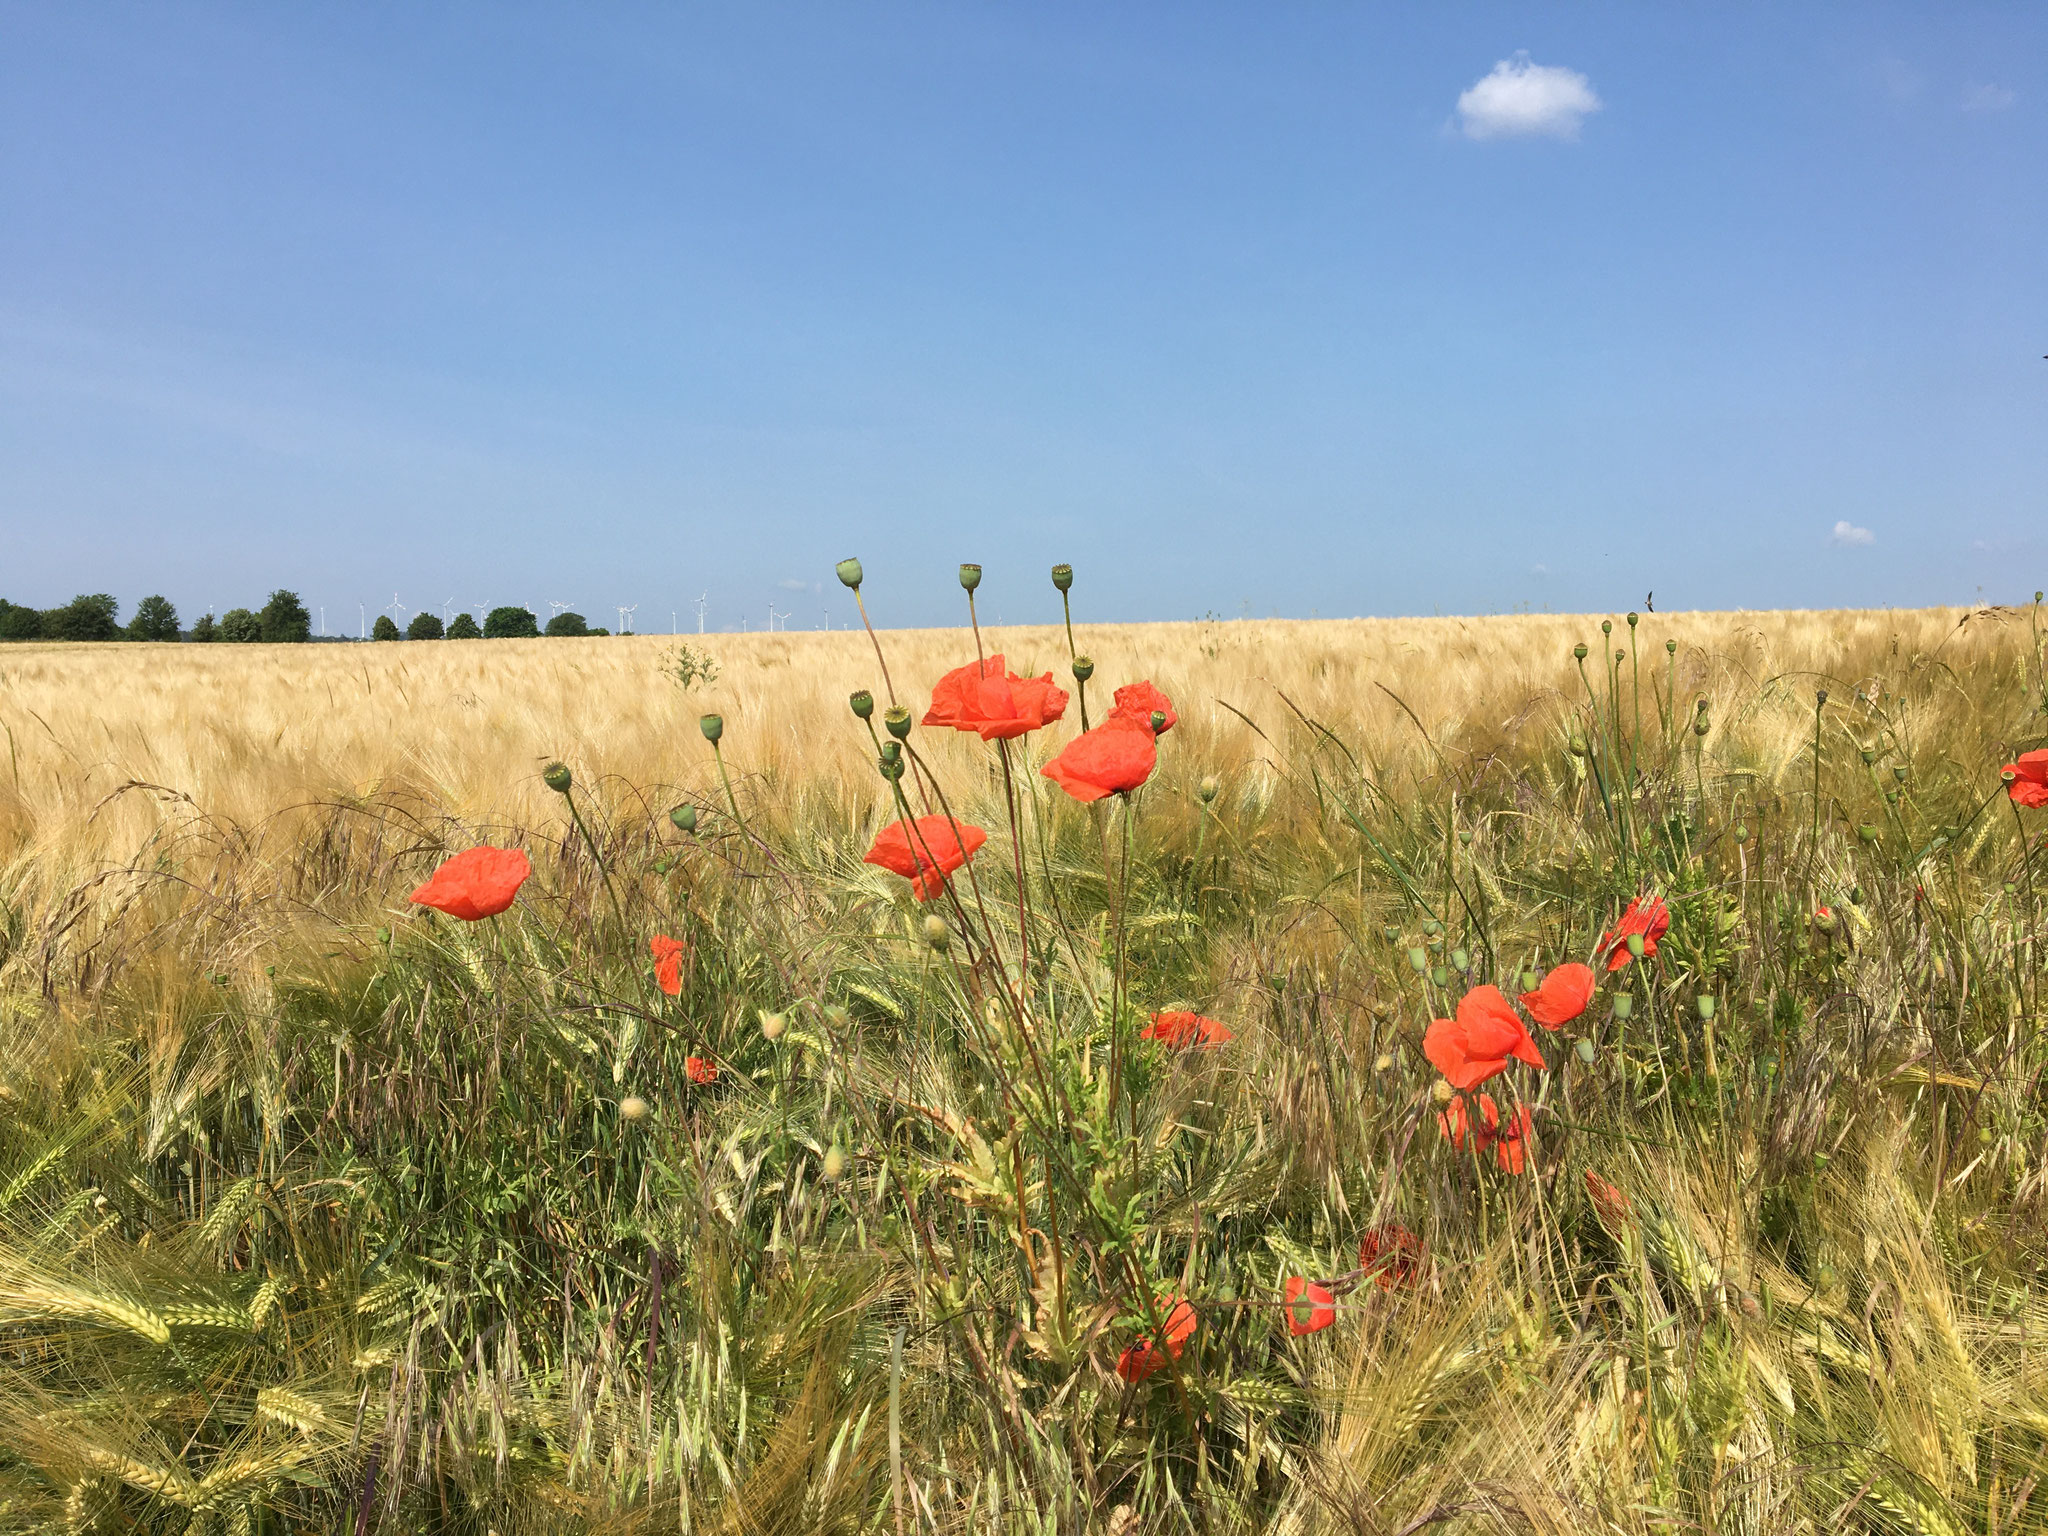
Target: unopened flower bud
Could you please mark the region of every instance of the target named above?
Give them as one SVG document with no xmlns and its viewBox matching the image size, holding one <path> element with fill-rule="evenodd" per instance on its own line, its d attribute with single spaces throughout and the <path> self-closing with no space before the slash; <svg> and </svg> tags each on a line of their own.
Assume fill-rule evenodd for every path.
<svg viewBox="0 0 2048 1536">
<path fill-rule="evenodd" d="M 1440 988 L 1449 986 L 1450 972 L 1444 967 L 1440 965 L 1433 968 L 1430 974 L 1433 984 Z"/>
<path fill-rule="evenodd" d="M 864 721 L 871 718 L 875 705 L 874 697 L 869 690 L 862 689 L 850 694 L 849 706 L 856 717 Z"/>
<path fill-rule="evenodd" d="M 1538 988 L 1540 980 L 1537 972 L 1533 970 L 1524 970 L 1520 975 L 1520 985 L 1522 991 L 1534 991 Z"/>
<path fill-rule="evenodd" d="M 1825 689 L 1820 689 L 1816 691 L 1816 702 L 1817 706 L 1824 706 L 1828 699 L 1828 691 Z"/>
<path fill-rule="evenodd" d="M 928 913 L 922 921 L 922 931 L 925 942 L 934 950 L 941 953 L 946 951 L 950 943 L 950 929 L 944 917 L 936 913 Z"/>
<path fill-rule="evenodd" d="M 1625 993 L 1619 993 L 1613 997 L 1611 1005 L 1614 1016 L 1619 1019 L 1626 1020 L 1632 1017 L 1633 1009 L 1633 999 L 1631 994 Z"/>
<path fill-rule="evenodd" d="M 1473 841 L 1473 833 L 1468 829 L 1461 829 L 1458 834 L 1458 839 L 1461 845 L 1469 848 Z"/>
<path fill-rule="evenodd" d="M 559 761 L 549 762 L 543 770 L 543 781 L 549 789 L 566 796 L 570 792 L 572 785 L 572 775 L 568 766 Z"/>
<path fill-rule="evenodd" d="M 1216 799 L 1220 789 L 1219 781 L 1214 775 L 1204 777 L 1199 783 L 1197 792 L 1200 800 L 1205 804 L 1210 804 Z"/>
<path fill-rule="evenodd" d="M 1056 589 L 1063 593 L 1067 592 L 1073 584 L 1073 571 L 1070 564 L 1060 563 L 1051 567 L 1051 578 Z"/>
<path fill-rule="evenodd" d="M 720 741 L 723 729 L 722 717 L 716 714 L 706 714 L 700 718 L 700 729 L 706 741 L 715 745 Z"/>
<path fill-rule="evenodd" d="M 1419 946 L 1411 946 L 1407 952 L 1407 959 L 1412 969 L 1418 974 L 1424 972 L 1428 967 L 1428 962 L 1425 950 Z"/>
<path fill-rule="evenodd" d="M 388 927 L 379 927 L 376 934 L 378 943 L 384 945 L 390 944 L 392 937 L 392 930 Z"/>
<path fill-rule="evenodd" d="M 1425 934 L 1433 936 L 1441 934 L 1443 930 L 1442 923 L 1434 919 L 1428 919 L 1423 923 L 1422 927 Z"/>
<path fill-rule="evenodd" d="M 1597 1050 L 1593 1043 L 1590 1039 L 1582 1037 L 1575 1042 L 1574 1051 L 1580 1061 L 1584 1064 L 1590 1066 L 1597 1060 Z"/>
<path fill-rule="evenodd" d="M 644 1098 L 635 1095 L 624 1098 L 619 1104 L 619 1114 L 622 1119 L 631 1122 L 635 1122 L 645 1119 L 650 1111 L 650 1106 Z"/>
<path fill-rule="evenodd" d="M 1703 695 L 1696 699 L 1696 715 L 1703 716 L 1709 712 L 1710 700 Z"/>
<path fill-rule="evenodd" d="M 1861 840 L 1867 843 L 1875 843 L 1879 837 L 1879 828 L 1873 824 L 1865 823 L 1858 826 L 1858 835 Z"/>
<path fill-rule="evenodd" d="M 1588 744 L 1582 735 L 1574 733 L 1569 740 L 1568 748 L 1572 756 L 1585 757 L 1588 753 Z"/>
<path fill-rule="evenodd" d="M 832 1003 L 825 1005 L 821 1011 L 821 1016 L 828 1029 L 839 1030 L 846 1028 L 850 1021 L 850 1013 L 843 1004 Z"/>
<path fill-rule="evenodd" d="M 1813 915 L 1813 925 L 1817 931 L 1826 934 L 1834 933 L 1838 925 L 1838 919 L 1829 906 L 1820 906 Z"/>
<path fill-rule="evenodd" d="M 1646 950 L 1645 936 L 1639 932 L 1632 932 L 1626 936 L 1626 947 L 1631 957 L 1639 959 L 1644 957 Z"/>
<path fill-rule="evenodd" d="M 669 814 L 672 824 L 680 831 L 687 834 L 694 832 L 697 824 L 697 811 L 694 805 L 680 804 L 673 808 Z"/>
<path fill-rule="evenodd" d="M 864 578 L 861 563 L 857 558 L 847 558 L 838 562 L 836 568 L 837 577 L 845 587 L 858 591 Z"/>
<path fill-rule="evenodd" d="M 1865 893 L 1860 884 L 1852 886 L 1848 899 L 1854 905 L 1862 905 L 1865 900 Z"/>
<path fill-rule="evenodd" d="M 982 567 L 977 564 L 962 563 L 959 568 L 959 582 L 963 589 L 970 593 L 974 592 L 979 586 L 982 575 Z"/>
<path fill-rule="evenodd" d="M 1693 728 L 1696 737 L 1703 737 L 1710 733 L 1711 727 L 1707 719 L 1703 717 L 1697 720 Z"/>
<path fill-rule="evenodd" d="M 1733 840 L 1738 844 L 1745 843 L 1748 839 L 1748 830 L 1745 823 L 1738 822 L 1732 830 Z"/>
<path fill-rule="evenodd" d="M 912 727 L 912 714 L 906 707 L 894 706 L 885 711 L 884 718 L 885 728 L 889 735 L 900 741 L 906 739 Z"/>
<path fill-rule="evenodd" d="M 1469 952 L 1461 947 L 1453 950 L 1450 957 L 1453 968 L 1459 971 L 1464 971 L 1469 968 L 1470 960 Z"/>
<path fill-rule="evenodd" d="M 1074 657 L 1071 666 L 1072 674 L 1077 681 L 1084 684 L 1093 677 L 1094 663 L 1089 656 L 1082 654 Z"/>
</svg>

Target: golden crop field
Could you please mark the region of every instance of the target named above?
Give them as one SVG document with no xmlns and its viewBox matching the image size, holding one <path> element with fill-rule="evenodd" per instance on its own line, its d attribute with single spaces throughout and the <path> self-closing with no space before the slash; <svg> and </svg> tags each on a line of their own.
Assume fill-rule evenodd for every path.
<svg viewBox="0 0 2048 1536">
<path fill-rule="evenodd" d="M 976 660 L 969 630 L 882 633 L 891 688 L 862 632 L 336 645 L 7 645 L 0 661 L 0 1531 L 1173 1533 L 2012 1532 L 2048 1529 L 2048 1152 L 2040 911 L 2048 725 L 2039 609 L 1199 623 L 1076 627 L 1094 679 L 1055 719 L 999 688 L 992 735 L 919 722 L 943 673 Z M 984 630 L 1012 670 L 1073 684 L 1063 629 Z M 1145 678 L 1169 700 L 1105 724 L 1114 688 Z M 1055 754 L 1094 801 L 1037 772 Z"/>
</svg>

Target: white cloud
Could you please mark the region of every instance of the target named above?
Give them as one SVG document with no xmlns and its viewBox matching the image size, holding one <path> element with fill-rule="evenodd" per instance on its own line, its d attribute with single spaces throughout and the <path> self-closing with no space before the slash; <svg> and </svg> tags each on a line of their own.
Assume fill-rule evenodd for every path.
<svg viewBox="0 0 2048 1536">
<path fill-rule="evenodd" d="M 1985 114 L 2005 111 L 2015 104 L 2018 96 L 2013 89 L 1993 83 L 1983 83 L 1966 90 L 1961 106 L 1963 111 L 1976 114 Z"/>
<path fill-rule="evenodd" d="M 776 583 L 780 589 L 793 592 L 800 592 L 814 590 L 815 584 L 794 578 L 785 578 Z"/>
<path fill-rule="evenodd" d="M 1457 109 L 1460 129 L 1467 138 L 1481 140 L 1502 137 L 1546 135 L 1568 140 L 1576 139 L 1584 117 L 1602 107 L 1586 76 L 1567 68 L 1534 64 L 1524 52 L 1511 59 L 1498 61 L 1491 72 L 1459 95 Z"/>
<path fill-rule="evenodd" d="M 1846 520 L 1838 520 L 1832 529 L 1831 542 L 1839 547 L 1860 547 L 1875 544 L 1875 535 L 1870 529 L 1857 526 Z"/>
</svg>

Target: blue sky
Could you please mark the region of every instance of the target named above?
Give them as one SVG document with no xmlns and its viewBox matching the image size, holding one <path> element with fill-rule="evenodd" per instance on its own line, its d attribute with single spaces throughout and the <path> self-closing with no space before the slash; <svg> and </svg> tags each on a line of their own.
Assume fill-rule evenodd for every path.
<svg viewBox="0 0 2048 1536">
<path fill-rule="evenodd" d="M 859 552 L 880 621 L 953 622 L 959 560 L 985 565 L 984 613 L 1018 621 L 1055 612 L 1046 566 L 1073 561 L 1081 614 L 1102 619 L 1628 608 L 1871 605 L 2025 598 L 2048 571 L 2048 6 L 1019 5 L 17 6 L 0 0 L 0 596 L 47 605 L 82 590 L 169 594 L 188 616 L 293 586 L 339 630 L 380 607 L 568 600 L 598 623 L 636 602 L 638 629 L 692 628 L 700 593 L 712 628 L 847 621 L 832 562 Z"/>
</svg>

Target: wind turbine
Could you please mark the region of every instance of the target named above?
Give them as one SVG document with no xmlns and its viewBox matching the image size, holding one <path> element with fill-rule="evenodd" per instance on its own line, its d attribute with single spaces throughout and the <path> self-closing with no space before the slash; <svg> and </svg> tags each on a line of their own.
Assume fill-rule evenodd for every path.
<svg viewBox="0 0 2048 1536">
<path fill-rule="evenodd" d="M 705 631 L 705 615 L 708 598 L 708 590 L 701 595 L 696 605 L 699 624 L 698 634 L 702 635 Z"/>
<path fill-rule="evenodd" d="M 790 616 L 787 612 L 778 614 L 772 599 L 768 606 L 768 616 L 769 620 L 768 627 L 771 633 L 775 631 L 777 618 L 783 619 L 786 629 L 786 620 Z"/>
<path fill-rule="evenodd" d="M 364 604 L 359 601 L 359 639 L 366 639 L 366 609 Z"/>
</svg>

